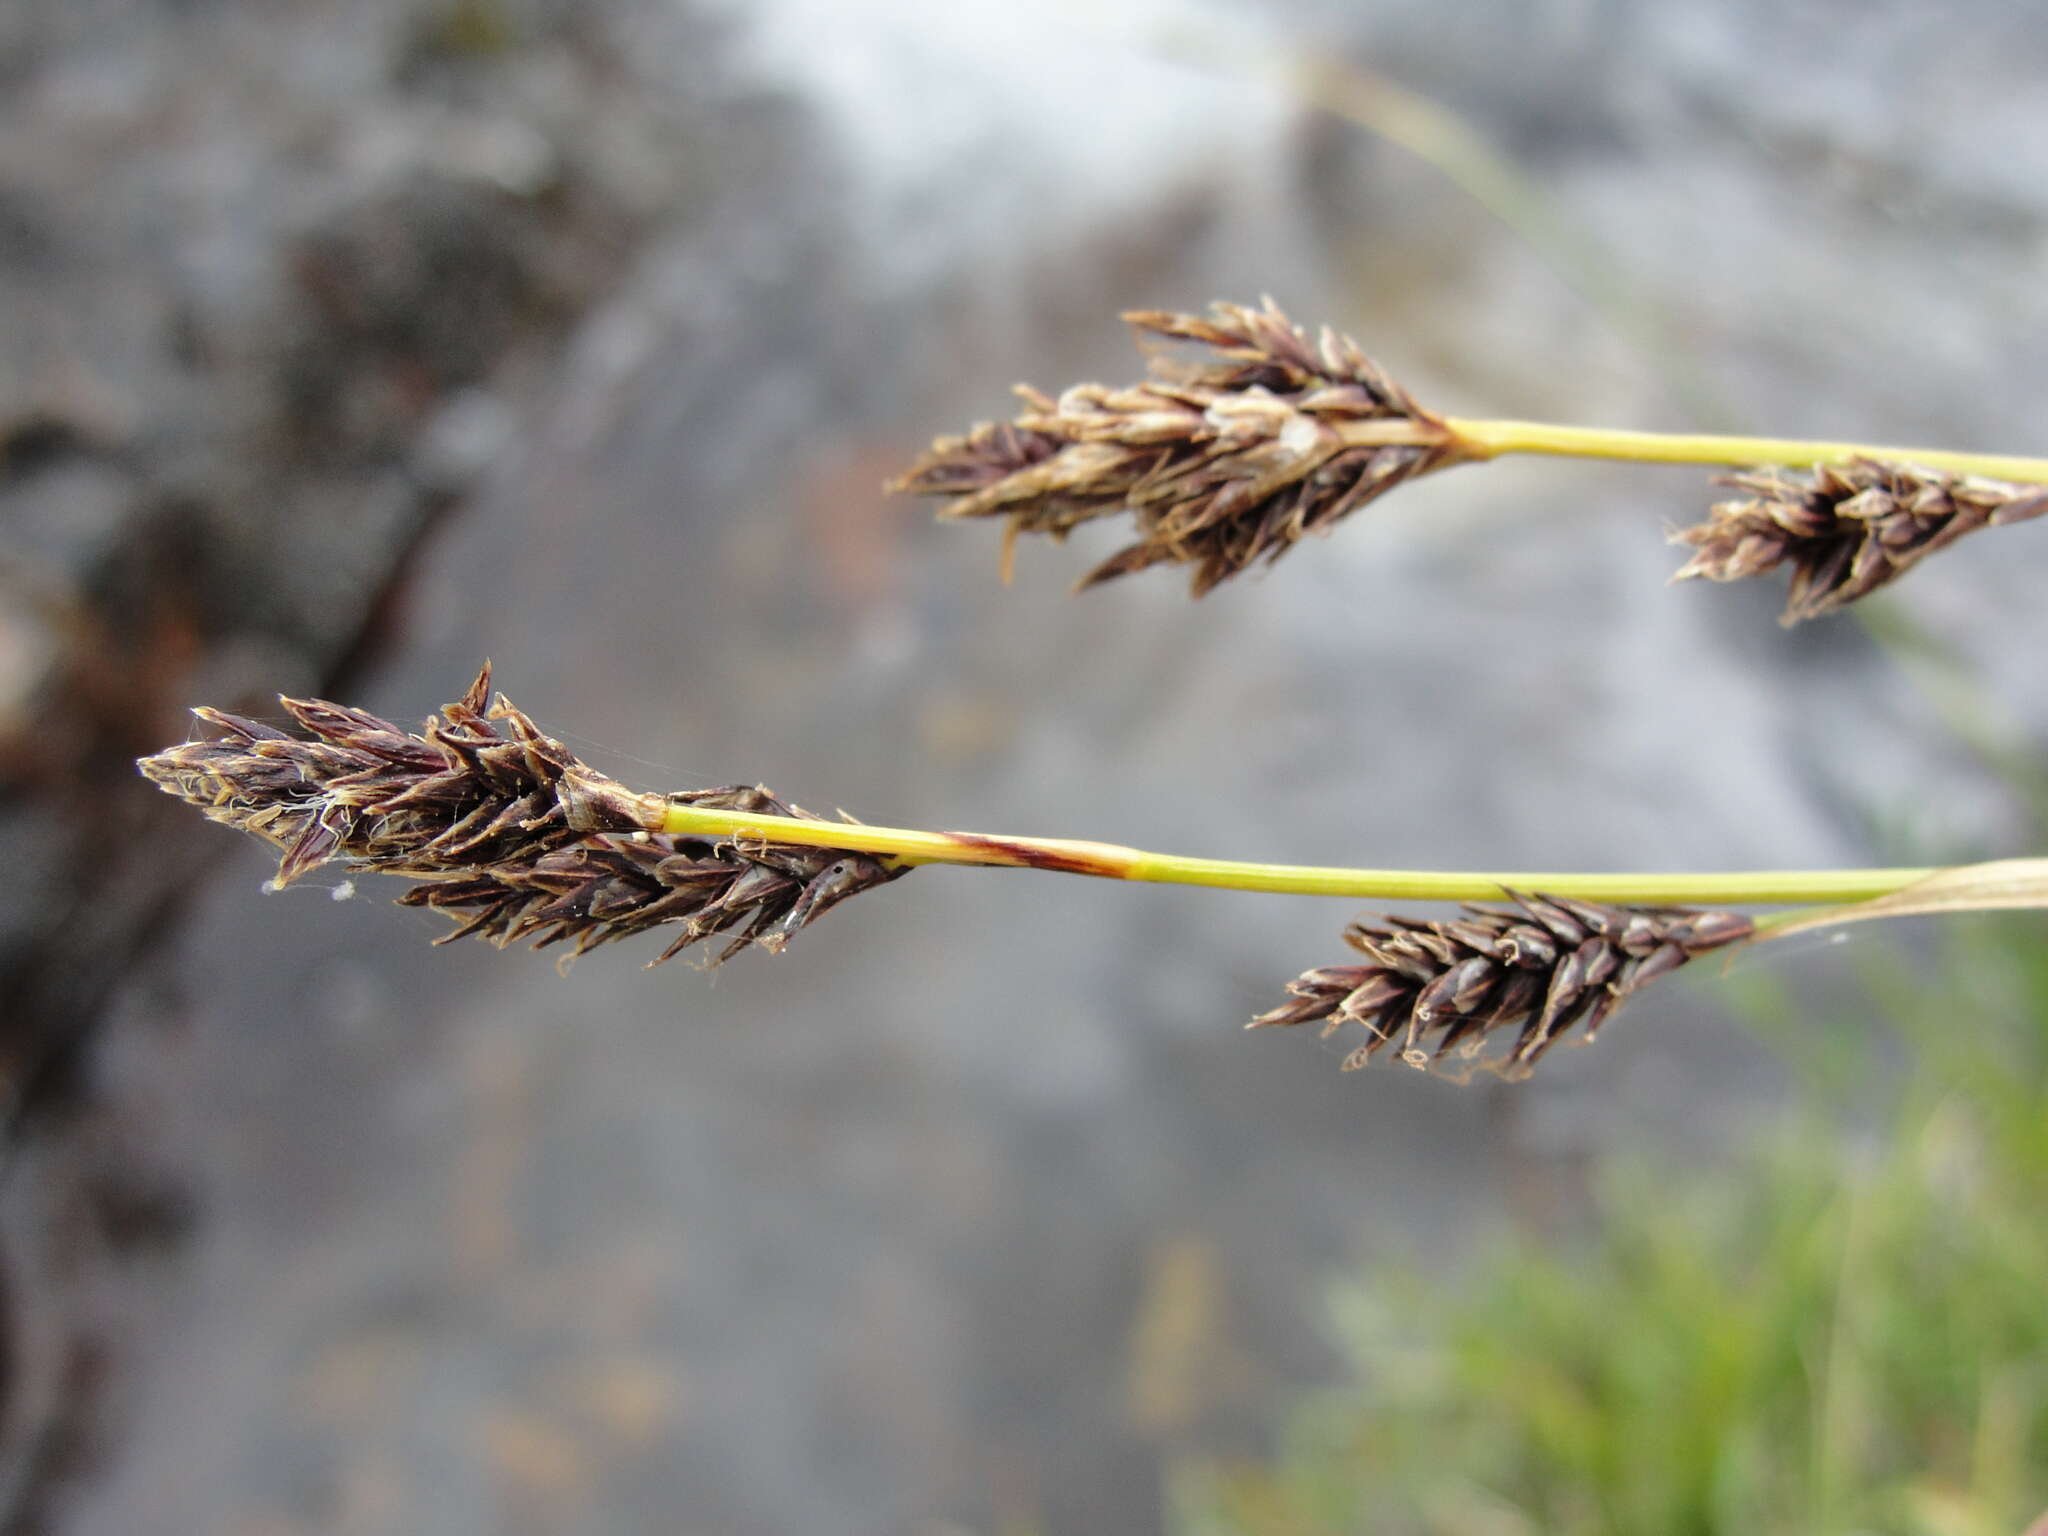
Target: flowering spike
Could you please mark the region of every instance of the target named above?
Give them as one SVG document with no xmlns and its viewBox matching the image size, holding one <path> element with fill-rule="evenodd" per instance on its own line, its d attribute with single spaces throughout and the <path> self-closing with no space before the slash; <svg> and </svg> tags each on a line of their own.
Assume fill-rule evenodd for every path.
<svg viewBox="0 0 2048 1536">
<path fill-rule="evenodd" d="M 1607 1016 L 1643 986 L 1701 953 L 1749 938 L 1755 925 L 1739 913 L 1622 906 L 1511 892 L 1512 906 L 1468 904 L 1466 918 L 1432 923 L 1399 917 L 1354 924 L 1344 936 L 1370 963 L 1314 969 L 1288 985 L 1291 1000 L 1251 1021 L 1252 1028 L 1322 1022 L 1325 1036 L 1346 1023 L 1358 1023 L 1370 1037 L 1344 1060 L 1345 1071 L 1366 1066 L 1381 1049 L 1399 1040 L 1397 1055 L 1411 1066 L 1428 1067 L 1455 1060 L 1522 1078 L 1557 1040 L 1582 1025 L 1582 1038 L 1590 1039 Z M 1485 1056 L 1489 1038 L 1517 1031 L 1505 1051 Z"/>
<path fill-rule="evenodd" d="M 2048 488 L 1926 469 L 1909 463 L 1858 458 L 1804 472 L 1775 469 L 1747 472 L 1719 481 L 1749 495 L 1715 505 L 1706 521 L 1675 533 L 1671 539 L 1696 551 L 1672 579 L 1741 580 L 1789 563 L 1793 571 L 1782 622 L 1787 626 L 1843 608 L 1900 577 L 1921 560 L 1979 528 L 2018 523 L 2048 513 Z"/>
<path fill-rule="evenodd" d="M 664 924 L 681 923 L 682 932 L 661 960 L 719 932 L 739 935 L 711 964 L 754 942 L 774 952 L 838 900 L 899 876 L 906 869 L 856 851 L 662 834 L 659 829 L 667 800 L 636 793 L 583 763 L 500 695 L 491 705 L 488 664 L 464 694 L 413 735 L 369 713 L 319 700 L 282 700 L 303 736 L 205 708 L 195 714 L 220 734 L 141 759 L 143 774 L 216 820 L 270 841 L 283 851 L 275 884 L 282 886 L 329 861 L 417 880 L 400 902 L 444 911 L 460 925 L 441 941 L 475 934 L 496 943 L 571 944 L 573 954 Z M 689 802 L 815 820 L 759 788 L 689 791 Z"/>
<path fill-rule="evenodd" d="M 1308 533 L 1326 532 L 1339 520 L 1407 480 L 1460 460 L 1461 445 L 1442 419 L 1422 407 L 1349 340 L 1327 329 L 1313 341 L 1268 298 L 1261 309 L 1217 302 L 1207 316 L 1136 310 L 1123 316 L 1141 335 L 1207 346 L 1215 355 L 1201 360 L 1155 355 L 1149 382 L 1123 388 L 1076 384 L 1055 399 L 1020 388 L 1024 408 L 1012 423 L 981 423 L 964 436 L 939 438 L 889 489 L 949 498 L 942 517 L 1003 516 L 1012 534 L 1035 531 L 1058 539 L 1083 522 L 1128 510 L 1140 537 L 1098 565 L 1080 584 L 1086 588 L 1158 564 L 1189 565 L 1196 596 L 1256 563 L 1274 561 Z"/>
</svg>

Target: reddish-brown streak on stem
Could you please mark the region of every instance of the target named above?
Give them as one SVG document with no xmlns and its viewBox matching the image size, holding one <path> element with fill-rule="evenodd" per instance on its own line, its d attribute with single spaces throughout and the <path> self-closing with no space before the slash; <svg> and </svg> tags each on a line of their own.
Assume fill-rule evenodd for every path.
<svg viewBox="0 0 2048 1536">
<path fill-rule="evenodd" d="M 1114 861 L 998 837 L 971 833 L 948 832 L 941 835 L 948 841 L 963 847 L 1003 854 L 1006 861 L 1022 867 L 1118 879 L 1124 872 Z"/>
</svg>

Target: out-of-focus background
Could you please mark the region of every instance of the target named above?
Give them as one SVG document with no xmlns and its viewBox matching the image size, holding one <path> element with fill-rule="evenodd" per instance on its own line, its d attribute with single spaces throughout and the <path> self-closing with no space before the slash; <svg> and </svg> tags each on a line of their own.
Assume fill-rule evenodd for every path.
<svg viewBox="0 0 2048 1536">
<path fill-rule="evenodd" d="M 1486 1233 L 1580 1231 L 1600 1169 L 1735 1159 L 1797 1096 L 1798 1076 L 1731 1003 L 1788 991 L 1794 1018 L 1859 1007 L 1858 966 L 1929 934 L 1865 935 L 1682 979 L 1521 1089 L 1338 1071 L 1313 1038 L 1239 1033 L 1299 969 L 1337 959 L 1349 904 L 934 869 L 850 904 L 777 959 L 750 954 L 712 977 L 609 950 L 558 977 L 550 956 L 428 946 L 440 923 L 323 876 L 265 896 L 266 857 L 150 792 L 128 761 L 186 733 L 185 707 L 323 690 L 405 721 L 457 695 L 486 655 L 512 698 L 602 767 L 649 788 L 747 781 L 873 821 L 1094 837 L 1217 856 L 1450 867 L 1716 868 L 1898 861 L 2037 848 L 2023 764 L 2047 736 L 2048 534 L 1989 534 L 1919 571 L 1878 616 L 1778 630 L 1775 591 L 1667 587 L 1666 533 L 1711 498 L 1698 473 L 1519 462 L 1437 477 L 1198 606 L 1164 573 L 1068 596 L 1096 549 L 1025 548 L 1004 588 L 990 529 L 942 527 L 876 488 L 933 435 L 1006 410 L 1008 385 L 1137 375 L 1117 310 L 1276 294 L 1300 320 L 1346 328 L 1429 404 L 1465 413 L 2038 449 L 2048 332 L 2048 30 L 2031 4 L 1261 3 L 1000 4 L 998 0 L 24 0 L 0 22 L 0 1103 L 0 1500 L 16 1532 L 1158 1530 L 1180 1469 L 1259 1458 L 1304 1392 L 1347 1377 L 1325 1302 L 1334 1281 L 1397 1251 L 1453 1273 Z"/>
</svg>

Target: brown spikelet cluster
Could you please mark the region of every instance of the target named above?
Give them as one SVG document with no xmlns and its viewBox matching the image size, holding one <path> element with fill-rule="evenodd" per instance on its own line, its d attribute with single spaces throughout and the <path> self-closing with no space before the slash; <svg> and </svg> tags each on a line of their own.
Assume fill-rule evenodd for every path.
<svg viewBox="0 0 2048 1536">
<path fill-rule="evenodd" d="M 1603 905 L 1561 897 L 1510 893 L 1513 905 L 1467 904 L 1465 918 L 1434 922 L 1395 917 L 1354 924 L 1344 936 L 1368 963 L 1311 970 L 1288 985 L 1293 1000 L 1251 1021 L 1252 1028 L 1322 1022 L 1326 1038 L 1347 1022 L 1361 1025 L 1369 1035 L 1342 1063 L 1346 1072 L 1363 1067 L 1383 1048 L 1418 1069 L 1457 1062 L 1524 1077 L 1547 1049 L 1576 1028 L 1589 1041 L 1609 1014 L 1644 986 L 1704 952 L 1741 941 L 1753 933 L 1751 919 L 1735 912 Z"/>
<path fill-rule="evenodd" d="M 964 436 L 939 438 L 889 489 L 948 498 L 944 518 L 999 517 L 1007 519 L 1006 551 L 1020 532 L 1062 537 L 1081 522 L 1129 511 L 1139 537 L 1085 577 L 1084 587 L 1160 564 L 1190 566 L 1196 596 L 1257 562 L 1274 560 L 1310 532 L 1321 532 L 1403 482 L 1459 460 L 1459 443 L 1440 418 L 1422 408 L 1351 341 L 1327 328 L 1313 341 L 1268 298 L 1262 309 L 1217 302 L 1208 317 L 1142 310 L 1123 316 L 1143 336 L 1203 344 L 1214 352 L 1203 361 L 1156 355 L 1148 382 L 1121 388 L 1081 383 L 1055 398 L 1019 385 L 1024 408 L 1011 423 L 982 423 Z"/>
<path fill-rule="evenodd" d="M 1675 533 L 1672 540 L 1697 550 L 1673 579 L 1741 580 L 1789 563 L 1793 574 L 1781 622 L 1787 626 L 1840 609 L 1898 578 L 1920 560 L 1980 528 L 2021 522 L 2048 512 L 2048 488 L 1934 471 L 1902 463 L 1858 459 L 1805 472 L 1771 470 L 1743 473 L 1720 481 L 1749 494 L 1714 506 L 1707 521 Z"/>
<path fill-rule="evenodd" d="M 142 773 L 211 818 L 270 841 L 283 851 L 275 884 L 284 885 L 327 861 L 416 880 L 400 902 L 443 910 L 462 925 L 439 942 L 476 934 L 502 947 L 530 939 L 537 948 L 567 941 L 573 955 L 660 925 L 680 925 L 657 964 L 716 934 L 732 937 L 710 960 L 715 965 L 753 942 L 774 952 L 838 900 L 903 873 L 863 853 L 823 848 L 748 845 L 660 834 L 661 797 L 639 795 L 586 765 L 501 696 L 491 700 L 488 665 L 465 694 L 413 734 L 366 712 L 318 700 L 280 700 L 303 736 L 211 709 L 194 711 L 216 734 L 140 760 Z M 725 788 L 675 795 L 692 804 L 786 816 L 807 816 L 759 788 Z"/>
</svg>

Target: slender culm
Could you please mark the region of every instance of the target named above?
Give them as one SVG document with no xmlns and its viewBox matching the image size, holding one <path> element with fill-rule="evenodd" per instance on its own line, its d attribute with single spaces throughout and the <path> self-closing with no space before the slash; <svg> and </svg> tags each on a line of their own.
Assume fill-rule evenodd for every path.
<svg viewBox="0 0 2048 1536">
<path fill-rule="evenodd" d="M 209 708 L 194 712 L 212 733 L 139 760 L 144 775 L 209 816 L 280 849 L 277 887 L 327 863 L 411 880 L 400 903 L 439 910 L 458 924 L 441 942 L 473 935 L 495 944 L 565 945 L 569 956 L 648 930 L 674 933 L 655 964 L 718 937 L 709 965 L 756 945 L 775 953 L 830 907 L 923 863 L 1011 867 L 1141 882 L 1423 900 L 1506 893 L 1513 905 L 1468 905 L 1465 918 L 1431 922 L 1399 917 L 1356 923 L 1345 936 L 1368 963 L 1311 970 L 1290 985 L 1291 1001 L 1253 1021 L 1255 1026 L 1359 1023 L 1369 1035 L 1345 1063 L 1360 1067 L 1384 1049 L 1415 1066 L 1471 1064 L 1520 1077 L 1562 1036 L 1592 1037 L 1607 1014 L 1652 980 L 1710 949 L 1816 926 L 1904 912 L 2037 904 L 2043 878 L 2030 860 L 1969 867 L 1658 875 L 1455 873 L 1242 863 L 1163 854 L 1091 841 L 893 828 L 811 816 L 756 785 L 642 794 L 595 770 L 491 688 L 488 664 L 465 693 L 411 732 L 362 710 L 319 700 L 282 699 L 292 731 Z M 1744 902 L 1831 904 L 1807 919 L 1753 919 L 1719 907 Z"/>
<path fill-rule="evenodd" d="M 1076 384 L 1055 397 L 1021 384 L 1016 418 L 939 439 L 887 489 L 942 498 L 941 518 L 1003 518 L 1005 577 L 1018 536 L 1038 532 L 1060 540 L 1080 524 L 1128 513 L 1138 536 L 1084 577 L 1083 588 L 1157 565 L 1187 565 L 1196 597 L 1256 564 L 1268 563 L 1399 486 L 1442 467 L 1518 454 L 1749 467 L 1723 482 L 1749 494 L 1715 506 L 1708 520 L 1672 535 L 1697 551 L 1675 578 L 1744 579 L 1789 563 L 1793 573 L 1785 624 L 1846 607 L 1972 530 L 2027 520 L 2048 510 L 2048 459 L 1808 440 L 1672 433 L 1443 416 L 1424 408 L 1347 338 L 1325 327 L 1314 340 L 1267 298 L 1260 309 L 1217 301 L 1207 316 L 1148 310 L 1125 313 L 1141 339 L 1200 345 L 1207 355 L 1155 354 L 1148 381 L 1124 387 Z"/>
</svg>

